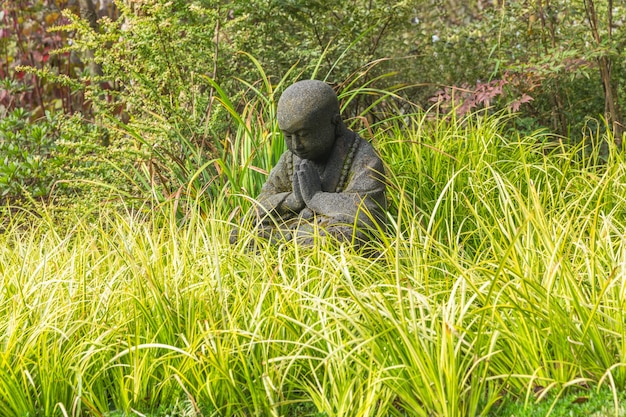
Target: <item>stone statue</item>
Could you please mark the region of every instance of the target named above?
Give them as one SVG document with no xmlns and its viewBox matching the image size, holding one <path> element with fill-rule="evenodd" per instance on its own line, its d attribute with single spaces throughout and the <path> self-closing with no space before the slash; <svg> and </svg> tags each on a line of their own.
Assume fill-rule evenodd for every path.
<svg viewBox="0 0 626 417">
<path fill-rule="evenodd" d="M 299 81 L 288 87 L 280 97 L 277 110 L 278 125 L 282 132 L 288 149 L 271 171 L 254 207 L 259 235 L 271 239 L 296 240 L 305 244 L 312 244 L 315 236 L 330 236 L 359 247 L 384 228 L 386 203 L 384 171 L 382 162 L 370 144 L 346 127 L 341 118 L 338 99 L 332 88 L 324 82 L 313 80 Z"/>
</svg>

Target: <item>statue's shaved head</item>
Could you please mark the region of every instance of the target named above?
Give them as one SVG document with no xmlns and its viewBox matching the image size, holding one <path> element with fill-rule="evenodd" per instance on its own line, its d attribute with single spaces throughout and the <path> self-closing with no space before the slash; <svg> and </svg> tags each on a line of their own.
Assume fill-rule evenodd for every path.
<svg viewBox="0 0 626 417">
<path fill-rule="evenodd" d="M 339 104 L 338 99 L 333 89 L 327 84 L 321 81 L 315 80 L 303 80 L 293 84 L 286 89 L 281 96 L 278 102 L 277 115 L 278 123 L 281 128 L 292 125 L 294 121 L 304 118 L 313 119 L 318 119 L 322 122 L 330 116 L 331 118 L 340 113 Z"/>
</svg>

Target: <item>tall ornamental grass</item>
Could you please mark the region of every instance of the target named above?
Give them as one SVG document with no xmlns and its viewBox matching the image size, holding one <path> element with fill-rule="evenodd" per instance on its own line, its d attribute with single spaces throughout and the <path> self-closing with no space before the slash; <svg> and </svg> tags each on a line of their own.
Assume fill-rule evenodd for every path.
<svg viewBox="0 0 626 417">
<path fill-rule="evenodd" d="M 260 241 L 251 249 L 252 233 L 242 232 L 240 242 L 229 245 L 233 208 L 245 200 L 240 194 L 221 193 L 206 202 L 200 193 L 186 203 L 187 215 L 181 219 L 177 200 L 123 211 L 98 208 L 57 225 L 52 214 L 15 211 L 3 220 L 0 241 L 0 416 L 105 416 L 136 415 L 224 416 L 467 416 L 497 414 L 501 398 L 508 395 L 527 403 L 556 398 L 571 391 L 607 388 L 614 394 L 616 414 L 619 391 L 626 388 L 626 164 L 622 155 L 613 151 L 604 165 L 580 149 L 557 145 L 540 132 L 524 137 L 503 133 L 503 118 L 478 116 L 444 120 L 420 113 L 385 120 L 369 128 L 388 170 L 389 230 L 381 242 L 373 243 L 378 256 L 367 257 L 346 246 L 327 241 L 311 248 L 290 243 L 273 245 Z M 261 156 L 274 145 L 268 142 L 255 151 Z"/>
</svg>

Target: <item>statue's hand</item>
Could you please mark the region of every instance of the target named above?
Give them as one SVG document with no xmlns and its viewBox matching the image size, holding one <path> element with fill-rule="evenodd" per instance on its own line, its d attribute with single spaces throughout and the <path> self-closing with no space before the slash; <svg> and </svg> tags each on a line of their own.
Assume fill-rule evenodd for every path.
<svg viewBox="0 0 626 417">
<path fill-rule="evenodd" d="M 294 205 L 303 206 L 299 208 L 305 207 L 304 206 L 304 201 L 301 192 L 300 187 L 300 183 L 297 171 L 296 169 L 296 172 L 294 176 L 293 175 L 292 193 L 288 198 L 288 200 L 292 201 Z"/>
<path fill-rule="evenodd" d="M 295 178 L 299 186 L 300 194 L 304 202 L 308 205 L 313 197 L 318 193 L 321 192 L 321 180 L 316 168 L 311 160 L 301 160 L 297 168 Z"/>
<path fill-rule="evenodd" d="M 305 204 L 300 193 L 298 182 L 294 180 L 293 188 L 293 192 L 287 196 L 283 204 L 285 208 L 292 212 L 297 213 L 301 211 L 301 210 L 305 208 Z"/>
</svg>

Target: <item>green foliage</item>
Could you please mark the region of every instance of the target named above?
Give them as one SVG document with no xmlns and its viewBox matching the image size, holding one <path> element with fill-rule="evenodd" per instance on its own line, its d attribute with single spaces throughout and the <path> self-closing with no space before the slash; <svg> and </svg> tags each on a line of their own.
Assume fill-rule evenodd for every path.
<svg viewBox="0 0 626 417">
<path fill-rule="evenodd" d="M 0 174 L 0 200 L 31 197 L 38 198 L 47 196 L 55 178 L 54 171 L 63 161 L 56 152 L 56 140 L 59 134 L 58 129 L 58 120 L 48 114 L 46 119 L 34 124 L 29 123 L 29 113 L 23 109 L 17 108 L 0 120 Z"/>
<path fill-rule="evenodd" d="M 3 161 L 0 188 L 6 194 L 46 195 L 56 179 L 63 192 L 89 196 L 92 184 L 103 185 L 128 199 L 126 205 L 114 209 L 100 205 L 62 213 L 61 223 L 45 209 L 31 213 L 6 205 L 0 233 L 0 415 L 16 415 L 252 415 L 487 415 L 505 394 L 529 404 L 549 399 L 551 408 L 570 393 L 599 385 L 616 398 L 626 387 L 624 297 L 625 162 L 605 128 L 607 147 L 600 166 L 597 143 L 606 140 L 602 129 L 580 129 L 583 143 L 575 148 L 534 127 L 547 124 L 556 132 L 573 125 L 603 102 L 592 82 L 599 57 L 614 58 L 617 83 L 624 83 L 618 50 L 624 35 L 601 30 L 603 46 L 586 47 L 589 35 L 578 0 L 479 8 L 481 3 L 399 3 L 391 8 L 381 2 L 338 2 L 331 12 L 319 2 L 265 1 L 227 4 L 209 1 L 155 1 L 119 3 L 119 19 L 101 19 L 96 28 L 66 11 L 74 44 L 60 52 L 88 58 L 90 50 L 101 71 L 61 74 L 36 65 L 30 72 L 65 84 L 93 105 L 88 112 L 29 124 L 26 111 L 16 110 L 0 123 Z M 375 244 L 381 256 L 373 259 L 331 243 L 312 248 L 257 242 L 255 253 L 247 250 L 248 231 L 235 246 L 227 242 L 237 212 L 245 211 L 284 147 L 275 122 L 275 100 L 292 80 L 315 75 L 340 84 L 340 99 L 349 123 L 376 144 L 389 170 L 389 235 Z M 412 101 L 426 106 L 440 83 L 466 88 L 460 104 L 448 95 L 450 113 L 416 113 Z M 504 133 L 510 117 L 458 111 L 466 101 L 468 109 L 520 107 L 525 134 Z M 13 92 L 31 91 L 12 78 L 2 85 Z M 381 56 L 413 56 L 404 60 L 375 60 Z M 432 88 L 402 88 L 420 82 Z M 420 21 L 408 27 L 411 11 Z"/>
<path fill-rule="evenodd" d="M 72 34 L 54 30 L 55 25 L 66 23 L 60 10 L 70 7 L 67 1 L 49 0 L 21 0 L 12 2 L 4 2 L 0 11 L 0 50 L 2 58 L 0 62 L 0 152 L 0 201 L 18 201 L 24 203 L 28 198 L 48 199 L 53 192 L 56 198 L 79 195 L 84 199 L 93 198 L 93 187 L 78 185 L 79 181 L 103 180 L 111 184 L 116 183 L 104 161 L 126 147 L 123 141 L 115 149 L 107 149 L 104 145 L 107 134 L 101 126 L 93 124 L 91 103 L 78 88 L 81 84 L 73 77 L 84 72 L 85 67 L 78 55 L 65 47 Z M 133 155 L 128 154 L 123 157 L 128 161 Z"/>
<path fill-rule="evenodd" d="M 501 109 L 525 96 L 534 99 L 519 107 L 525 126 L 532 122 L 531 130 L 544 127 L 565 137 L 580 140 L 586 118 L 605 115 L 605 90 L 600 71 L 600 59 L 609 58 L 612 64 L 612 81 L 617 91 L 624 88 L 624 63 L 620 53 L 626 41 L 623 30 L 618 30 L 625 23 L 616 16 L 623 16 L 623 5 L 615 4 L 610 14 L 606 2 L 571 0 L 556 0 L 545 2 L 506 2 L 497 6 L 478 1 L 463 5 L 454 0 L 444 2 L 449 6 L 430 10 L 419 9 L 417 30 L 421 33 L 420 51 L 431 62 L 420 69 L 423 81 L 455 87 L 457 98 L 466 94 L 466 99 L 475 100 L 484 84 L 496 80 L 506 82 L 499 98 L 488 103 Z M 588 14 L 589 6 L 594 6 L 596 11 L 595 19 Z M 426 42 L 429 33 L 436 42 Z M 594 24 L 599 28 L 596 34 L 593 30 Z"/>
<path fill-rule="evenodd" d="M 525 404 L 513 401 L 506 401 L 489 415 L 498 416 L 537 417 L 543 417 L 547 415 L 555 417 L 576 415 L 577 416 L 610 417 L 616 416 L 620 417 L 626 415 L 626 410 L 623 404 L 626 402 L 623 393 L 618 393 L 616 398 L 615 393 L 605 389 L 598 390 L 582 391 L 577 393 L 573 392 L 558 399 L 548 398 L 542 401 L 538 404 Z"/>
<path fill-rule="evenodd" d="M 96 201 L 100 198 L 109 197 L 110 193 L 106 188 L 115 187 L 115 192 L 133 195 L 137 191 L 119 171 L 130 171 L 136 162 L 146 157 L 132 148 L 131 144 L 119 140 L 117 147 L 106 147 L 98 142 L 103 133 L 98 127 L 84 122 L 80 116 L 68 117 L 47 113 L 45 118 L 30 122 L 30 113 L 18 107 L 0 121 L 0 201 L 25 204 L 30 200 L 62 201 L 72 206 L 71 198 L 81 201 Z"/>
<path fill-rule="evenodd" d="M 579 141 L 591 125 L 587 121 L 605 112 L 608 94 L 599 73 L 600 63 L 610 61 L 615 92 L 624 87 L 624 62 L 620 53 L 626 31 L 619 31 L 621 4 L 610 10 L 603 4 L 573 0 L 556 0 L 544 3 L 514 1 L 499 5 L 481 1 L 461 2 L 454 0 L 426 2 L 338 1 L 331 10 L 322 2 L 269 1 L 221 2 L 212 0 L 184 1 L 153 0 L 142 2 L 117 2 L 107 15 L 92 23 L 62 2 L 30 0 L 28 7 L 3 9 L 1 45 L 6 57 L 17 56 L 20 62 L 6 58 L 2 68 L 4 82 L 0 97 L 6 107 L 27 99 L 43 104 L 34 107 L 62 110 L 70 119 L 63 141 L 85 149 L 91 157 L 103 159 L 129 151 L 129 163 L 113 162 L 126 181 L 162 201 L 180 194 L 193 178 L 193 188 L 215 194 L 223 191 L 223 174 L 236 184 L 232 152 L 250 151 L 276 133 L 275 126 L 265 132 L 253 132 L 255 123 L 267 124 L 276 95 L 293 80 L 311 77 L 326 79 L 345 95 L 344 116 L 372 124 L 392 111 L 401 114 L 411 113 L 416 104 L 424 108 L 435 105 L 445 115 L 454 108 L 460 117 L 476 110 L 520 112 L 520 117 L 507 121 L 512 128 L 530 133 L 541 127 Z M 255 189 L 271 163 L 245 161 L 239 154 L 239 162 L 259 169 L 238 192 Z M 602 135 L 607 128 L 615 133 L 621 110 L 618 105 L 592 135 Z M 589 4 L 596 5 L 594 19 L 589 12 Z M 35 49 L 36 41 L 47 46 L 45 50 Z M 30 62 L 28 49 L 40 60 Z M 143 154 L 145 163 L 133 163 Z M 94 126 L 76 130 L 78 124 Z M 68 23 L 55 29 L 52 24 Z M 361 91 L 349 99 L 350 92 Z"/>
<path fill-rule="evenodd" d="M 132 118 L 132 122 L 141 125 L 143 135 L 153 134 L 152 143 L 162 146 L 174 146 L 175 139 L 166 134 L 173 125 L 194 143 L 206 142 L 211 146 L 217 146 L 208 136 L 212 127 L 209 122 L 209 94 L 202 76 L 207 73 L 214 58 L 213 28 L 216 21 L 216 12 L 199 3 L 155 1 L 128 5 L 120 4 L 120 16 L 115 22 L 102 20 L 99 34 L 72 15 L 73 25 L 68 27 L 78 29 L 84 43 L 83 47 L 94 49 L 94 59 L 101 65 L 103 73 L 102 80 L 115 81 L 118 91 L 112 104 L 108 96 L 98 102 L 111 115 L 111 105 L 122 105 Z M 102 98 L 98 93 L 93 92 L 94 99 Z"/>
<path fill-rule="evenodd" d="M 624 229 L 626 225 L 623 177 L 626 169 L 624 158 L 612 147 L 603 166 L 577 148 L 561 145 L 549 157 L 545 134 L 505 137 L 502 119 L 483 116 L 437 120 L 422 112 L 379 122 L 373 139 L 389 169 L 390 230 L 386 238 L 375 244 L 380 256 L 368 259 L 350 248 L 327 242 L 312 248 L 291 243 L 275 246 L 258 240 L 255 251 L 246 250 L 250 233 L 244 229 L 237 245 L 229 244 L 233 205 L 244 205 L 245 196 L 226 193 L 235 186 L 229 183 L 207 206 L 199 195 L 113 210 L 97 206 L 68 217 L 61 224 L 47 209 L 34 213 L 19 211 L 3 218 L 0 240 L 0 342 L 3 346 L 0 367 L 0 414 L 5 415 L 167 415 L 291 415 L 366 416 L 489 415 L 505 394 L 529 404 L 577 395 L 597 385 L 616 397 L 626 388 L 624 298 Z M 274 145 L 268 140 L 258 144 L 255 158 L 268 158 Z M 252 167 L 232 165 L 241 179 Z M 177 218 L 181 204 L 187 205 L 184 223 Z"/>
<path fill-rule="evenodd" d="M 118 137 L 114 146 L 107 144 L 108 138 L 115 134 L 108 129 L 85 120 L 80 114 L 69 117 L 61 117 L 60 126 L 60 136 L 56 143 L 56 153 L 63 163 L 55 172 L 60 180 L 55 186 L 52 196 L 56 199 L 67 197 L 80 201 L 91 200 L 96 201 L 100 198 L 108 198 L 111 190 L 129 198 L 136 198 L 137 190 L 133 183 L 128 181 L 127 175 L 137 164 L 146 159 L 146 152 L 137 148 L 135 142 L 126 137 Z"/>
<path fill-rule="evenodd" d="M 98 129 L 105 137 L 111 148 L 105 154 L 113 171 L 130 185 L 124 190 L 134 197 L 139 190 L 142 199 L 154 197 L 159 201 L 207 191 L 207 195 L 219 192 L 219 184 L 215 184 L 219 171 L 211 161 L 223 155 L 224 137 L 227 133 L 229 121 L 216 101 L 216 84 L 208 74 L 221 58 L 216 53 L 214 31 L 218 23 L 218 12 L 212 8 L 213 2 L 156 1 L 139 3 L 118 3 L 118 18 L 114 20 L 102 18 L 96 28 L 69 11 L 64 12 L 71 23 L 58 30 L 74 33 L 75 42 L 70 49 L 77 53 L 90 50 L 101 74 L 85 73 L 80 78 L 84 95 L 93 102 L 92 110 Z M 111 161 L 106 154 L 127 152 L 131 163 L 120 158 Z M 101 178 L 102 185 L 112 185 L 106 178 Z"/>
<path fill-rule="evenodd" d="M 233 2 L 233 13 L 236 19 L 230 31 L 238 48 L 255 55 L 269 74 L 280 76 L 295 63 L 306 69 L 304 76 L 310 78 L 313 74 L 332 83 L 341 83 L 371 62 L 383 57 L 397 55 L 399 45 L 397 37 L 408 26 L 410 5 L 408 1 L 389 2 L 383 1 L 352 2 L 346 1 L 336 2 L 331 10 L 324 2 L 314 1 L 257 0 L 245 2 Z"/>
</svg>

